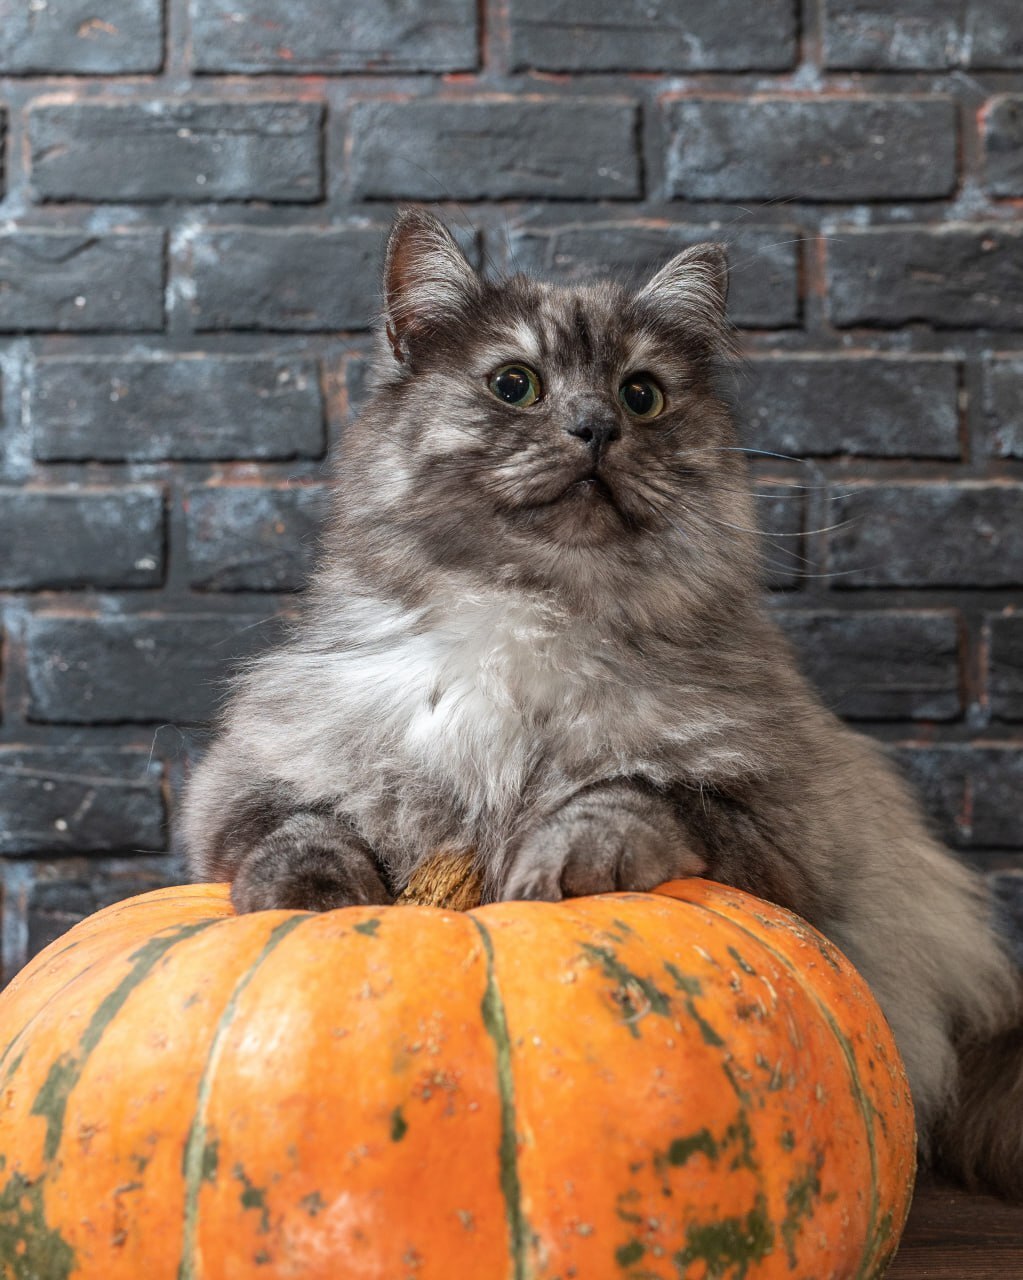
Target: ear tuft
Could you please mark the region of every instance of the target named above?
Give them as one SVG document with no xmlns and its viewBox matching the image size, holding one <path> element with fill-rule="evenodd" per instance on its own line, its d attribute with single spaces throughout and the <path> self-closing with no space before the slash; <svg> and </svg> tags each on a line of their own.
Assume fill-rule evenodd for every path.
<svg viewBox="0 0 1023 1280">
<path fill-rule="evenodd" d="M 637 295 L 641 300 L 652 305 L 667 319 L 696 329 L 707 339 L 720 344 L 726 340 L 728 329 L 725 311 L 729 275 L 725 248 L 718 243 L 707 242 L 695 245 L 677 255 L 655 274 Z"/>
<path fill-rule="evenodd" d="M 420 208 L 409 207 L 398 211 L 388 241 L 384 267 L 385 325 L 387 338 L 393 355 L 400 364 L 410 359 L 411 347 L 446 317 L 456 314 L 478 290 L 479 280 L 446 227 L 433 215 Z"/>
</svg>

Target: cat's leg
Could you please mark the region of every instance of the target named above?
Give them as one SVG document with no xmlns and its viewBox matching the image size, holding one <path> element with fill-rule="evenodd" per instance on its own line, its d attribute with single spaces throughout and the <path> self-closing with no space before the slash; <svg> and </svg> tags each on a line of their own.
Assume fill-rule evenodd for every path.
<svg viewBox="0 0 1023 1280">
<path fill-rule="evenodd" d="M 393 900 L 371 848 L 333 815 L 313 812 L 296 812 L 264 835 L 242 858 L 234 875 L 231 894 L 233 904 L 239 913 L 278 908 L 318 911 L 359 904 L 386 904 Z"/>
<path fill-rule="evenodd" d="M 501 899 L 523 898 L 553 901 L 564 898 L 614 890 L 647 890 L 673 878 L 700 874 L 705 868 L 704 860 L 682 828 L 674 805 L 668 798 L 639 783 L 619 779 L 585 789 L 531 828 L 509 854 L 492 896 Z"/>
</svg>

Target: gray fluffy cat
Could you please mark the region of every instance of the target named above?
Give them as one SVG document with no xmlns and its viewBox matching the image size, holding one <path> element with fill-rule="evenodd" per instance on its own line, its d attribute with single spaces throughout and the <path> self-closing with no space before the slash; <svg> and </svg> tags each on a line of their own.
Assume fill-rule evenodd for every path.
<svg viewBox="0 0 1023 1280">
<path fill-rule="evenodd" d="M 444 844 L 476 849 L 491 897 L 555 898 L 614 889 L 647 889 L 671 877 L 702 873 L 792 908 L 837 942 L 867 978 L 889 1018 L 909 1071 L 923 1150 L 968 1181 L 1023 1199 L 1023 1040 L 1018 977 L 991 929 L 982 884 L 931 839 L 916 804 L 877 747 L 836 721 L 808 687 L 760 600 L 749 477 L 712 374 L 727 345 L 725 261 L 717 245 L 696 246 L 673 259 L 636 294 L 611 283 L 569 290 L 518 277 L 496 283 L 479 278 L 435 218 L 413 209 L 398 216 L 389 244 L 373 398 L 346 438 L 326 550 L 292 639 L 254 664 L 237 687 L 209 756 L 194 775 L 187 800 L 186 839 L 197 876 L 231 880 L 238 911 L 388 902 L 427 853 Z"/>
</svg>

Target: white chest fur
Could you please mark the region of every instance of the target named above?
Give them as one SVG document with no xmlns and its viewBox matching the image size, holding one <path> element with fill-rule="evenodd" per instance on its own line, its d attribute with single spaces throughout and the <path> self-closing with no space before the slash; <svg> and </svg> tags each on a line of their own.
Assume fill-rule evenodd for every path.
<svg viewBox="0 0 1023 1280">
<path fill-rule="evenodd" d="M 708 749 L 721 727 L 720 716 L 702 716 L 680 681 L 653 681 L 622 642 L 592 623 L 569 616 L 552 604 L 497 592 L 461 597 L 444 608 L 415 614 L 375 599 L 347 603 L 344 638 L 328 654 L 285 650 L 272 657 L 261 681 L 291 692 L 286 723 L 282 723 L 275 770 L 311 799 L 342 795 L 367 832 L 400 829 L 401 837 L 439 808 L 455 814 L 464 830 L 507 829 L 518 820 L 527 788 L 551 800 L 598 779 L 641 774 L 657 780 L 665 754 L 676 755 L 685 743 Z"/>
</svg>

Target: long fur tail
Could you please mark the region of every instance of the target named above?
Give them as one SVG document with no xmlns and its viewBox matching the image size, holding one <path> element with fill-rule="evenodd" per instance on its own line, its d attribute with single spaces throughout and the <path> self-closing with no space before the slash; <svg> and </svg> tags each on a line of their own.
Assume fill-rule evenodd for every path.
<svg viewBox="0 0 1023 1280">
<path fill-rule="evenodd" d="M 1023 1021 L 990 1039 L 963 1045 L 959 1052 L 959 1085 L 956 1098 L 935 1133 L 935 1163 L 972 1190 L 985 1190 L 1015 1201 L 1023 1201 Z"/>
</svg>

